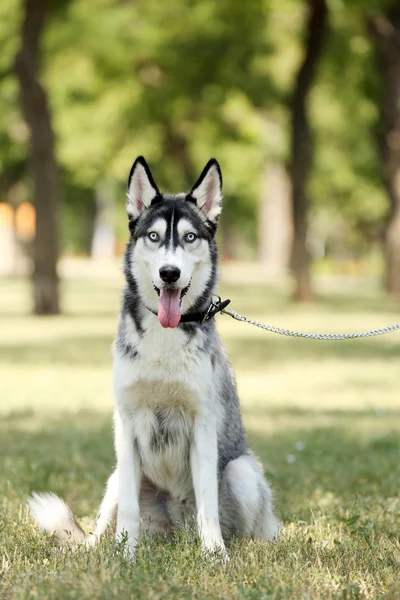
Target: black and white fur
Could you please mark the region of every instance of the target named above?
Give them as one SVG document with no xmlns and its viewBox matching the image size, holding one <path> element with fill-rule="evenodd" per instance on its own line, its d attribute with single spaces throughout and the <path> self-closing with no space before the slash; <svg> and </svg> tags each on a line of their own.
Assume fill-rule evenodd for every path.
<svg viewBox="0 0 400 600">
<path fill-rule="evenodd" d="M 264 477 L 261 465 L 248 447 L 241 418 L 234 376 L 212 318 L 204 323 L 190 322 L 164 328 L 157 317 L 160 291 L 166 287 L 180 290 L 182 314 L 207 310 L 216 286 L 218 270 L 215 234 L 221 209 L 222 181 L 219 165 L 215 159 L 210 160 L 191 192 L 174 196 L 160 193 L 144 159 L 140 156 L 134 163 L 129 178 L 127 207 L 130 235 L 125 254 L 125 286 L 114 353 L 113 377 L 115 400 L 114 420 L 117 467 L 109 479 L 99 513 L 94 533 L 87 538 L 62 500 L 52 494 L 33 494 L 29 501 L 33 516 L 42 529 L 53 532 L 59 541 L 95 543 L 116 514 L 116 538 L 125 535 L 128 552 L 133 556 L 141 528 L 149 532 L 168 532 L 173 525 L 195 517 L 203 550 L 225 552 L 223 536 L 241 535 L 272 541 L 279 533 L 279 523 L 273 511 L 270 489 Z M 165 266 L 173 268 L 180 277 L 172 283 L 165 283 L 160 274 Z"/>
</svg>

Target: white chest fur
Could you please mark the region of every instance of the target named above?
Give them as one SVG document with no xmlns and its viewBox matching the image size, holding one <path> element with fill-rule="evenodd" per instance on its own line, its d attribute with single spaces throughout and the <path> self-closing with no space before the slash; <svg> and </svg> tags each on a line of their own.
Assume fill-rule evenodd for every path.
<svg viewBox="0 0 400 600">
<path fill-rule="evenodd" d="M 180 500 L 187 498 L 192 494 L 192 483 L 190 471 L 190 447 L 194 421 L 198 415 L 202 413 L 211 400 L 211 387 L 212 371 L 209 358 L 205 352 L 199 352 L 196 342 L 191 342 L 187 335 L 179 330 L 161 330 L 158 321 L 149 325 L 144 336 L 140 337 L 135 333 L 130 343 L 135 347 L 137 353 L 134 359 L 123 358 L 116 352 L 114 363 L 114 382 L 117 402 L 122 413 L 126 415 L 132 425 L 134 436 L 137 442 L 142 464 L 142 469 L 146 476 L 160 488 L 167 491 Z"/>
<path fill-rule="evenodd" d="M 193 425 L 193 416 L 186 406 L 177 404 L 170 406 L 159 404 L 151 408 L 141 408 L 136 411 L 133 420 L 134 429 L 142 464 L 143 473 L 161 489 L 170 492 L 172 496 L 181 500 L 188 498 L 191 494 L 192 486 L 189 456 Z"/>
</svg>

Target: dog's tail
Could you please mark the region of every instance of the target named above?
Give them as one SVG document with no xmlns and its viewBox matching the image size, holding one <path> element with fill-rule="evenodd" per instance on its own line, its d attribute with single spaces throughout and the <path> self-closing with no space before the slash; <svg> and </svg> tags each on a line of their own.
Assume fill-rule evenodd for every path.
<svg viewBox="0 0 400 600">
<path fill-rule="evenodd" d="M 52 533 L 55 541 L 60 544 L 70 543 L 75 544 L 86 540 L 86 534 L 75 519 L 70 509 L 63 500 L 53 493 L 39 493 L 33 492 L 32 496 L 28 499 L 28 503 L 32 516 L 40 528 L 48 533 Z"/>
<path fill-rule="evenodd" d="M 95 531 L 91 535 L 87 536 L 75 519 L 70 509 L 63 500 L 53 493 L 41 493 L 33 492 L 31 497 L 27 500 L 33 518 L 41 529 L 52 534 L 55 541 L 60 544 L 75 544 L 84 542 L 88 545 L 94 545 L 107 528 L 116 515 L 118 496 L 118 471 L 116 468 L 108 480 L 105 492 L 96 521 Z"/>
</svg>

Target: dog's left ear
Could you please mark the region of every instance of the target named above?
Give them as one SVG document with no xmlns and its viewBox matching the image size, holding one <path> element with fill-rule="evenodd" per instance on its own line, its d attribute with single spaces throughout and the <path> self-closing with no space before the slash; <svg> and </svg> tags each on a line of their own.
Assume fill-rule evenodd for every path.
<svg viewBox="0 0 400 600">
<path fill-rule="evenodd" d="M 131 169 L 128 182 L 127 201 L 126 207 L 129 218 L 135 221 L 144 210 L 150 207 L 153 201 L 160 198 L 160 193 L 145 159 L 140 155 L 135 161 Z"/>
<path fill-rule="evenodd" d="M 207 164 L 204 169 L 198 180 L 187 197 L 189 201 L 194 201 L 198 208 L 204 212 L 208 220 L 216 224 L 222 209 L 222 178 L 220 166 L 216 159 L 212 158 Z"/>
</svg>

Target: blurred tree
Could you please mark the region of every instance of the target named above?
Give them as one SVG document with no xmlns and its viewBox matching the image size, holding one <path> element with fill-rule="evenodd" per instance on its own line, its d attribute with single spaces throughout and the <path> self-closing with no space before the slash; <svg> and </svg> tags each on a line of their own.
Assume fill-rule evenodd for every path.
<svg viewBox="0 0 400 600">
<path fill-rule="evenodd" d="M 220 225 L 224 257 L 255 258 L 257 248 L 270 272 L 284 273 L 290 229 L 285 163 L 296 180 L 295 214 L 300 252 L 294 252 L 298 272 L 309 288 L 308 258 L 365 256 L 379 239 L 388 205 L 379 181 L 379 160 L 371 133 L 378 120 L 379 81 L 374 67 L 372 42 L 362 28 L 372 8 L 383 14 L 394 0 L 329 0 L 331 34 L 326 38 L 327 49 L 318 60 L 314 48 L 322 45 L 323 29 L 308 30 L 308 49 L 304 43 L 304 15 L 321 3 L 316 0 L 255 0 L 247 3 L 231 0 L 193 2 L 189 0 L 126 2 L 118 0 L 52 0 L 51 20 L 41 36 L 40 81 L 47 91 L 55 134 L 57 157 L 62 168 L 62 236 L 68 251 L 90 251 L 95 223 L 115 223 L 118 237 L 125 238 L 124 193 L 127 173 L 136 154 L 146 154 L 161 187 L 172 191 L 189 188 L 210 155 L 217 155 L 224 172 L 225 207 Z M 5 190 L 19 180 L 26 181 L 25 159 L 29 130 L 16 111 L 16 81 L 6 73 L 19 40 L 15 32 L 23 1 L 3 0 L 0 4 L 0 190 Z M 310 221 L 306 245 L 311 257 L 304 252 L 306 220 Z M 316 63 L 321 60 L 318 77 L 314 79 Z M 113 195 L 121 199 L 113 209 Z M 305 136 L 300 132 L 305 119 Z"/>
<path fill-rule="evenodd" d="M 290 267 L 290 259 L 293 237 L 293 224 L 290 185 L 287 166 L 289 149 L 288 104 L 293 88 L 293 82 L 300 58 L 304 25 L 304 3 L 300 3 L 296 0 L 266 0 L 268 8 L 268 19 L 264 35 L 268 39 L 269 51 L 265 56 L 258 58 L 260 71 L 268 75 L 269 83 L 263 96 L 260 122 L 262 162 L 260 166 L 261 178 L 258 219 L 258 254 L 265 274 L 269 277 L 278 278 L 287 274 Z"/>
<path fill-rule="evenodd" d="M 34 183 L 34 203 L 36 211 L 36 234 L 34 244 L 34 269 L 33 274 L 34 296 L 34 312 L 39 315 L 59 313 L 59 291 L 57 271 L 57 264 L 59 253 L 59 225 L 58 218 L 60 199 L 60 188 L 58 176 L 58 169 L 54 153 L 54 139 L 47 97 L 43 86 L 39 80 L 40 60 L 40 41 L 49 5 L 45 0 L 24 0 L 24 16 L 21 33 L 21 47 L 15 58 L 14 69 L 20 85 L 21 103 L 22 111 L 30 130 L 30 162 Z"/>
<path fill-rule="evenodd" d="M 0 4 L 0 45 L 1 49 L 0 58 L 0 183 L 0 201 L 11 200 L 14 204 L 14 197 L 18 195 L 13 188 L 23 178 L 25 167 L 25 152 L 28 135 L 28 129 L 19 114 L 17 98 L 17 85 L 10 65 L 14 59 L 18 43 L 18 31 L 20 19 L 20 3 L 13 0 L 3 0 Z"/>
<path fill-rule="evenodd" d="M 388 206 L 379 178 L 379 163 L 374 134 L 378 113 L 377 99 L 378 79 L 374 63 L 373 49 L 365 28 L 367 5 L 350 0 L 345 3 L 330 3 L 330 32 L 322 59 L 317 83 L 310 97 L 310 112 L 314 129 L 315 155 L 309 186 L 311 202 L 310 211 L 311 227 L 308 238 L 313 258 L 333 258 L 344 266 L 355 257 L 362 269 L 379 251 L 383 229 L 383 223 Z"/>
<path fill-rule="evenodd" d="M 292 217 L 289 180 L 284 158 L 282 137 L 284 137 L 281 126 L 277 120 L 272 120 L 269 115 L 265 115 L 264 119 L 265 139 L 268 150 L 263 169 L 263 175 L 261 181 L 261 187 L 259 217 L 259 256 L 263 271 L 270 279 L 285 276 L 290 266 L 290 256 L 293 236 Z"/>
<path fill-rule="evenodd" d="M 310 258 L 306 242 L 307 238 L 308 216 L 307 212 L 308 200 L 308 193 L 307 184 L 313 157 L 313 137 L 309 122 L 307 105 L 309 93 L 313 82 L 327 32 L 327 22 L 328 10 L 325 0 L 308 0 L 309 12 L 309 18 L 307 26 L 307 37 L 305 43 L 305 55 L 298 72 L 291 102 L 291 119 L 292 137 L 289 169 L 292 191 L 292 201 L 294 232 L 292 255 L 292 263 L 296 282 L 295 299 L 299 301 L 310 301 L 313 297 L 309 270 Z"/>
<path fill-rule="evenodd" d="M 386 284 L 388 292 L 393 295 L 400 296 L 400 3 L 396 2 L 385 11 L 372 14 L 369 19 L 369 30 L 376 49 L 379 67 L 382 79 L 382 92 L 379 101 L 381 121 L 381 127 L 379 133 L 379 144 L 382 169 L 382 178 L 390 200 L 390 212 L 385 235 L 386 271 Z"/>
<path fill-rule="evenodd" d="M 256 175 L 259 168 L 259 122 L 253 105 L 261 106 L 270 88 L 268 74 L 259 70 L 259 62 L 268 51 L 266 40 L 267 3 L 263 0 L 247 3 L 224 0 L 218 3 L 209 0 L 196 4 L 183 0 L 172 0 L 167 3 L 149 0 L 145 3 L 122 3 L 116 0 L 104 0 L 100 11 L 93 0 L 75 0 L 64 15 L 53 22 L 46 36 L 46 79 L 51 95 L 55 126 L 59 140 L 58 148 L 60 160 L 77 185 L 96 187 L 104 178 L 124 181 L 136 154 L 145 154 L 152 164 L 161 186 L 176 190 L 190 188 L 209 156 L 215 153 L 230 176 L 226 178 L 225 194 L 230 205 L 224 213 L 222 227 L 226 246 L 235 250 L 235 243 L 227 238 L 235 227 L 251 239 L 254 230 L 259 182 Z"/>
</svg>

